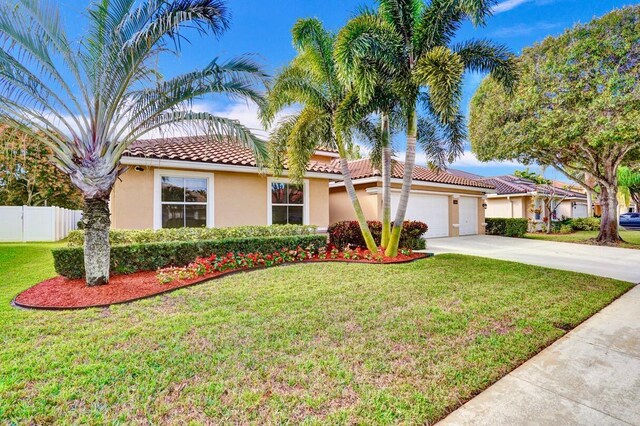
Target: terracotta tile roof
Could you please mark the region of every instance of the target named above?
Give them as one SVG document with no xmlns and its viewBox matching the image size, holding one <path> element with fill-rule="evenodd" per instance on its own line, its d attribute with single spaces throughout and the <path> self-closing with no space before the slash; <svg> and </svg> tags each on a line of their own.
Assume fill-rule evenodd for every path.
<svg viewBox="0 0 640 426">
<path fill-rule="evenodd" d="M 413 175 L 413 179 L 419 181 L 447 184 L 490 189 L 495 187 L 490 183 L 455 175 L 446 171 L 436 171 L 417 165 L 416 164 Z M 372 167 L 369 159 L 361 159 L 348 162 L 354 180 L 368 177 L 381 176 L 380 171 Z M 404 171 L 404 162 L 395 161 L 392 168 L 392 177 L 402 179 Z"/>
<path fill-rule="evenodd" d="M 543 194 L 554 194 L 563 197 L 586 198 L 585 194 L 549 185 L 540 185 L 530 180 L 510 175 L 505 175 L 501 176 L 497 176 L 480 179 L 481 181 L 490 183 L 494 185 L 498 195 L 519 194 L 525 194 L 531 192 L 537 192 Z"/>
<path fill-rule="evenodd" d="M 125 151 L 124 156 L 172 160 L 177 160 L 239 166 L 256 167 L 255 157 L 250 149 L 235 144 L 222 142 L 213 142 L 204 136 L 196 136 L 192 137 L 182 137 L 140 140 L 135 142 Z M 340 174 L 339 168 L 336 164 L 311 161 L 306 169 L 310 172 Z"/>
</svg>

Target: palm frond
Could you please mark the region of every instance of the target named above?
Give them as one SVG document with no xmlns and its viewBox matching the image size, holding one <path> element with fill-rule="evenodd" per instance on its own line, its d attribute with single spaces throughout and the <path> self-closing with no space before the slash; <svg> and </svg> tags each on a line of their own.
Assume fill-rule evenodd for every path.
<svg viewBox="0 0 640 426">
<path fill-rule="evenodd" d="M 432 49 L 421 57 L 414 70 L 414 81 L 419 85 L 428 87 L 430 100 L 434 110 L 443 122 L 449 122 L 454 120 L 457 112 L 462 95 L 461 87 L 464 70 L 464 64 L 460 56 L 443 46 L 437 46 Z"/>
<path fill-rule="evenodd" d="M 517 82 L 518 76 L 518 71 L 515 58 L 506 46 L 486 40 L 470 40 L 453 46 L 452 51 L 459 55 L 463 62 L 466 70 L 474 72 L 488 72 L 497 81 L 502 84 L 507 92 L 512 92 Z"/>
</svg>

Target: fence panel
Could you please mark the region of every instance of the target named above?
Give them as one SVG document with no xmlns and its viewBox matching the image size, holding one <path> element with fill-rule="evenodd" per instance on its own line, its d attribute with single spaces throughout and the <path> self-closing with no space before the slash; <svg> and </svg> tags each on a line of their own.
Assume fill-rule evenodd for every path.
<svg viewBox="0 0 640 426">
<path fill-rule="evenodd" d="M 70 210 L 58 207 L 6 206 L 0 206 L 0 241 L 12 242 L 57 241 L 66 237 L 70 231 L 77 229 L 77 223 L 81 217 L 81 211 L 77 210 Z"/>
<path fill-rule="evenodd" d="M 23 241 L 23 234 L 22 236 L 23 227 L 22 220 L 23 208 L 19 206 L 2 206 L 0 209 L 0 241 L 7 242 Z"/>
</svg>

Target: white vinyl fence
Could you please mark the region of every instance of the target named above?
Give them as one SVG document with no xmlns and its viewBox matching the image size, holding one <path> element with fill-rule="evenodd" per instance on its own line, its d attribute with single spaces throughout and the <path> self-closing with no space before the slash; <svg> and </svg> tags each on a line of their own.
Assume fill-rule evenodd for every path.
<svg viewBox="0 0 640 426">
<path fill-rule="evenodd" d="M 81 218 L 81 210 L 72 210 L 56 207 L 7 206 L 0 206 L 0 242 L 58 241 L 65 238 L 71 230 L 77 229 L 77 223 Z"/>
</svg>

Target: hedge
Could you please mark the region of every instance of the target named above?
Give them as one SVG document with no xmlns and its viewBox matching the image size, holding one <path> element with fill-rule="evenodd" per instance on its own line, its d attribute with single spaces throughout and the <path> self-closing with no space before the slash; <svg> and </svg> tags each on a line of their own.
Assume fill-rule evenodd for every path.
<svg viewBox="0 0 640 426">
<path fill-rule="evenodd" d="M 486 234 L 491 235 L 497 235 L 511 237 L 522 237 L 526 234 L 528 227 L 528 220 L 525 218 L 485 218 L 486 225 Z"/>
<path fill-rule="evenodd" d="M 303 235 L 311 235 L 317 232 L 317 226 L 299 225 L 271 225 L 267 226 L 244 226 L 221 228 L 171 228 L 155 230 L 151 229 L 135 230 L 110 230 L 109 236 L 111 244 L 129 244 L 158 242 L 216 240 L 234 238 L 261 237 Z M 76 230 L 69 233 L 67 239 L 69 246 L 82 246 L 84 242 L 84 231 Z"/>
<path fill-rule="evenodd" d="M 224 255 L 230 252 L 237 253 L 248 253 L 253 252 L 272 253 L 277 250 L 311 246 L 319 248 L 326 245 L 326 236 L 319 234 L 288 236 L 235 238 L 201 241 L 187 241 L 115 245 L 111 247 L 111 272 L 115 274 L 127 274 L 142 271 L 150 271 L 170 266 L 185 266 L 199 257 L 209 256 L 213 254 Z M 66 247 L 52 250 L 55 269 L 58 274 L 70 278 L 84 278 L 84 251 L 82 247 Z"/>
<path fill-rule="evenodd" d="M 363 238 L 359 225 L 357 221 L 342 221 L 330 225 L 328 229 L 330 243 L 340 248 L 349 247 L 355 248 L 356 247 L 366 248 L 366 244 Z M 401 233 L 399 246 L 402 248 L 409 248 L 415 250 L 425 249 L 426 243 L 422 236 L 427 232 L 428 228 L 427 224 L 417 221 L 405 221 Z M 368 224 L 377 245 L 380 245 L 382 230 L 382 223 L 379 221 L 367 221 Z"/>
<path fill-rule="evenodd" d="M 601 218 L 589 217 L 581 218 L 571 219 L 569 224 L 574 231 L 595 231 L 600 229 L 601 222 Z"/>
</svg>

